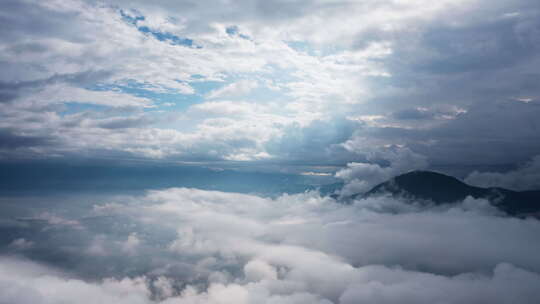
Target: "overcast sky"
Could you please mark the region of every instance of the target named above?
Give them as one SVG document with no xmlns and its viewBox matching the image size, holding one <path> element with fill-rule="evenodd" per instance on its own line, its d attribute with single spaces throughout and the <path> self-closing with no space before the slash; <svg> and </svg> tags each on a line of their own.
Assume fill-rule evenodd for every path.
<svg viewBox="0 0 540 304">
<path fill-rule="evenodd" d="M 0 16 L 0 158 L 5 159 L 133 158 L 166 161 L 245 161 L 306 164 L 378 163 L 384 166 L 403 157 L 417 159 L 409 169 L 440 165 L 465 166 L 512 164 L 525 167 L 540 151 L 540 5 L 537 0 L 452 0 L 430 1 L 415 0 L 315 1 L 156 1 L 1 0 Z"/>
</svg>

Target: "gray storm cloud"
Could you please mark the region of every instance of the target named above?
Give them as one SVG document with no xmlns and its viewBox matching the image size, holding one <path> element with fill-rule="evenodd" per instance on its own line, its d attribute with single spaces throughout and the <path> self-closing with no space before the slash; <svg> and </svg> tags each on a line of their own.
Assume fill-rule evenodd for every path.
<svg viewBox="0 0 540 304">
<path fill-rule="evenodd" d="M 471 173 L 465 178 L 465 182 L 482 187 L 501 187 L 520 191 L 525 190 L 534 190 L 540 188 L 540 156 L 535 156 L 533 159 L 516 169 L 504 173 L 494 172 L 483 172 L 475 171 Z"/>
<path fill-rule="evenodd" d="M 70 229 L 86 237 L 75 252 L 72 241 L 41 241 L 37 238 L 23 241 L 33 246 L 11 246 L 11 255 L 0 259 L 0 303 L 57 303 L 62 301 L 84 303 L 421 303 L 535 303 L 539 300 L 540 260 L 534 253 L 540 250 L 537 239 L 540 228 L 539 220 L 510 218 L 498 213 L 487 201 L 468 198 L 459 204 L 443 207 L 430 207 L 405 204 L 391 197 L 382 197 L 357 200 L 351 205 L 341 204 L 328 197 L 322 197 L 316 192 L 283 196 L 273 199 L 252 195 L 180 188 L 152 191 L 143 196 L 110 200 L 95 205 L 89 213 L 92 218 L 108 217 L 116 219 L 107 224 L 110 232 L 97 232 L 90 221 L 78 220 L 76 225 L 63 225 L 76 221 L 49 214 L 46 223 L 59 234 Z M 28 260 L 32 251 L 41 246 L 54 246 L 68 258 L 80 250 L 85 256 L 75 268 L 37 260 Z M 91 268 L 91 263 L 101 263 L 107 268 L 116 268 L 115 275 L 85 279 L 84 269 Z"/>
</svg>

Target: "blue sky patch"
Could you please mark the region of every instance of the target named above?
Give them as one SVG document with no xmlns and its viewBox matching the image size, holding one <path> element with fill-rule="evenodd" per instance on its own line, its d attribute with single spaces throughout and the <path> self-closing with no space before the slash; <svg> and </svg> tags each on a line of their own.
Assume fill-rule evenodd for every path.
<svg viewBox="0 0 540 304">
<path fill-rule="evenodd" d="M 248 40 L 252 39 L 250 37 L 246 35 L 241 33 L 238 27 L 239 26 L 233 25 L 235 26 L 230 26 L 226 28 L 226 33 L 230 36 L 237 36 L 244 39 Z"/>
<path fill-rule="evenodd" d="M 140 21 L 144 21 L 145 17 L 141 15 L 137 15 L 133 16 L 128 14 L 124 11 L 120 9 L 120 13 L 124 21 L 136 27 L 139 32 L 149 35 L 160 41 L 167 42 L 173 45 L 178 45 L 196 48 L 202 48 L 201 46 L 195 45 L 193 40 L 188 38 L 180 37 L 171 33 L 167 32 L 161 32 L 153 30 L 147 26 L 139 26 L 138 23 Z"/>
</svg>

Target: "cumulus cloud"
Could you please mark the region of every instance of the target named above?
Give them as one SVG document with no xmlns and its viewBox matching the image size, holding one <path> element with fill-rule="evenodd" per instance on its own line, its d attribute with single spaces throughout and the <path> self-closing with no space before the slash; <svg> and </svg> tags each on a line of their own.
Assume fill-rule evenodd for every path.
<svg viewBox="0 0 540 304">
<path fill-rule="evenodd" d="M 471 173 L 465 178 L 465 182 L 474 185 L 482 187 L 500 187 L 519 191 L 528 190 L 536 190 L 540 189 L 540 156 L 536 156 L 531 160 L 517 169 L 505 173 L 491 172 L 483 172 L 475 171 Z"/>
<path fill-rule="evenodd" d="M 26 257 L 0 259 L 0 302 L 19 303 L 52 303 L 66 301 L 150 303 L 352 303 L 360 301 L 372 303 L 430 303 L 437 302 L 460 303 L 482 302 L 499 303 L 536 303 L 540 297 L 537 286 L 540 282 L 540 261 L 534 253 L 540 249 L 535 241 L 540 230 L 540 222 L 535 219 L 521 219 L 505 217 L 493 210 L 486 201 L 468 198 L 463 202 L 452 205 L 435 207 L 407 204 L 393 197 L 380 197 L 357 200 L 348 206 L 314 192 L 281 196 L 273 199 L 252 195 L 180 188 L 148 192 L 145 196 L 111 199 L 87 212 L 91 217 L 84 220 L 85 229 L 62 231 L 45 230 L 26 240 L 14 239 L 14 243 L 35 242 L 23 251 Z M 95 248 L 94 252 L 73 264 L 66 264 L 39 254 L 39 249 L 52 245 L 57 249 L 55 254 L 73 260 L 80 248 Z M 93 280 L 85 279 L 91 270 L 99 270 Z M 65 236 L 64 241 L 53 237 L 57 232 Z M 41 241 L 47 232 L 49 242 Z"/>
<path fill-rule="evenodd" d="M 357 138 L 353 141 L 347 141 L 344 145 L 347 150 L 365 155 L 367 162 L 356 162 L 348 163 L 346 168 L 338 171 L 335 175 L 336 177 L 344 180 L 345 184 L 340 194 L 346 196 L 361 193 L 368 191 L 374 186 L 395 176 L 413 170 L 418 170 L 426 168 L 428 164 L 426 157 L 410 150 L 409 148 L 396 146 L 384 147 L 371 147 L 369 142 Z M 385 166 L 377 163 L 382 161 L 387 163 Z"/>
<path fill-rule="evenodd" d="M 382 266 L 368 266 L 359 268 L 355 271 L 343 269 L 341 273 L 349 275 L 351 283 L 339 298 L 334 302 L 306 291 L 292 291 L 303 287 L 291 281 L 279 281 L 272 278 L 268 282 L 261 281 L 244 284 L 232 283 L 228 284 L 212 283 L 206 291 L 200 291 L 192 287 L 187 287 L 178 295 L 171 295 L 169 283 L 163 277 L 151 283 L 144 277 L 118 279 L 107 279 L 97 283 L 87 282 L 60 274 L 31 262 L 7 259 L 1 259 L 0 265 L 3 271 L 0 279 L 1 301 L 7 303 L 50 303 L 70 301 L 81 303 L 259 303 L 263 302 L 274 303 L 358 303 L 358 301 L 373 303 L 431 303 L 436 302 L 459 303 L 483 302 L 498 303 L 535 303 L 540 295 L 535 287 L 539 282 L 540 276 L 508 264 L 500 264 L 493 271 L 493 275 L 480 275 L 466 274 L 450 277 L 407 271 L 397 268 L 390 268 Z M 157 295 L 151 298 L 153 287 Z M 5 276 L 8 272 L 13 275 Z"/>
<path fill-rule="evenodd" d="M 15 148 L 3 147 L 2 153 L 8 157 L 24 155 L 49 157 L 81 153 L 92 156 L 113 155 L 190 160 L 299 160 L 303 154 L 307 162 L 322 162 L 335 156 L 340 164 L 359 160 L 339 149 L 339 144 L 345 142 L 342 132 L 335 132 L 332 139 L 302 141 L 307 145 L 287 143 L 292 137 L 283 132 L 311 134 L 318 120 L 337 125 L 354 117 L 370 126 L 362 136 L 373 137 L 389 145 L 406 143 L 410 149 L 440 163 L 449 160 L 461 164 L 466 161 L 517 162 L 539 153 L 535 119 L 537 111 L 534 101 L 526 103 L 516 100 L 536 100 L 540 93 L 535 85 L 538 67 L 538 4 L 531 0 L 493 2 L 460 0 L 430 2 L 360 1 L 305 1 L 290 3 L 267 1 L 238 1 L 224 5 L 209 4 L 204 1 L 193 3 L 110 1 L 105 4 L 93 1 L 71 0 L 44 3 L 37 1 L 3 1 L 0 22 L 7 25 L 1 32 L 0 112 L 3 128 L 32 142 Z M 509 139 L 503 127 L 509 113 L 514 113 L 518 136 Z M 254 113 L 232 103 L 236 98 L 253 105 Z M 516 109 L 509 111 L 496 103 L 511 99 Z M 219 124 L 228 129 L 224 137 L 214 128 Z M 80 116 L 85 116 L 85 125 L 77 125 Z M 97 143 L 90 147 L 79 140 Z M 142 111 L 149 119 L 139 119 Z"/>
<path fill-rule="evenodd" d="M 312 57 L 295 51 L 281 41 L 263 41 L 259 43 L 227 35 L 223 25 L 216 24 L 216 32 L 198 34 L 197 42 L 202 48 L 195 48 L 173 45 L 159 39 L 168 35 L 184 35 L 183 27 L 172 18 L 149 12 L 146 17 L 136 12 L 76 1 L 71 1 L 55 6 L 29 2 L 24 5 L 40 12 L 44 23 L 59 23 L 68 29 L 70 23 L 76 23 L 78 30 L 85 33 L 85 39 L 73 40 L 70 32 L 57 32 L 57 27 L 48 28 L 35 43 L 45 50 L 37 59 L 34 54 L 7 52 L 5 62 L 12 64 L 24 62 L 30 68 L 36 60 L 43 64 L 54 61 L 40 70 L 15 75 L 7 73 L 5 99 L 18 100 L 2 108 L 7 119 L 2 123 L 7 127 L 17 129 L 27 137 L 42 137 L 44 133 L 56 139 L 53 146 L 25 147 L 26 153 L 63 155 L 85 151 L 95 155 L 105 152 L 156 158 L 255 160 L 273 157 L 262 147 L 264 143 L 281 134 L 282 125 L 308 122 L 322 113 L 307 115 L 292 115 L 296 111 L 286 110 L 282 100 L 269 106 L 253 106 L 254 111 L 235 113 L 236 105 L 203 103 L 196 110 L 203 110 L 203 115 L 189 117 L 193 112 L 172 114 L 162 120 L 162 111 L 158 110 L 141 120 L 140 108 L 158 107 L 151 92 L 189 95 L 195 93 L 190 84 L 215 80 L 223 81 L 227 74 L 246 73 L 245 77 L 252 77 L 255 72 L 270 73 L 264 82 L 274 89 L 285 88 L 283 83 L 271 79 L 287 66 L 302 70 L 307 65 L 313 67 L 309 74 L 334 79 L 329 64 L 338 59 L 316 60 Z M 207 99 L 238 96 L 248 93 L 260 84 L 255 80 L 241 80 L 201 96 Z M 81 77 L 76 81 L 64 75 L 88 74 L 89 68 L 105 72 L 99 77 Z M 87 107 L 90 105 L 118 108 L 115 113 L 123 112 L 113 118 L 108 109 Z M 54 104 L 77 103 L 85 105 L 54 108 L 50 106 L 44 111 L 45 106 Z M 27 10 L 18 5 L 8 6 L 16 14 L 24 14 Z M 21 33 L 29 30 L 30 25 L 19 25 Z M 150 122 L 160 123 L 160 128 L 149 128 Z M 55 47 L 57 39 L 66 45 L 61 48 Z M 18 88 L 25 84 L 25 91 L 10 89 L 9 86 Z M 127 140 L 144 133 L 142 140 Z M 5 47 L 11 50 L 19 44 L 15 42 Z M 117 38 L 102 37 L 103 33 L 109 33 Z M 92 152 L 84 142 L 93 142 Z M 54 14 L 70 16 L 56 19 Z M 204 115 L 214 115 L 216 119 L 207 119 Z M 143 97 L 133 91 L 144 91 Z M 115 45 L 108 45 L 106 41 L 115 41 Z M 178 72 L 177 66 L 182 66 L 182 72 Z M 11 151 L 6 146 L 5 155 Z M 129 51 L 138 48 L 138 53 Z"/>
</svg>

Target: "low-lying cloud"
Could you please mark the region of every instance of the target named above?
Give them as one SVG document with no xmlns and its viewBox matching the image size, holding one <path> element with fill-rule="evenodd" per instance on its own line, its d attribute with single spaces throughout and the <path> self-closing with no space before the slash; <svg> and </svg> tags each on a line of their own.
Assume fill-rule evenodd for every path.
<svg viewBox="0 0 540 304">
<path fill-rule="evenodd" d="M 43 220 L 38 232 L 25 238 L 15 234 L 0 261 L 0 303 L 52 303 L 67 302 L 90 303 L 537 303 L 540 298 L 540 259 L 534 253 L 540 251 L 537 236 L 540 231 L 540 221 L 505 217 L 486 201 L 469 198 L 458 204 L 440 207 L 406 204 L 392 197 L 368 198 L 346 205 L 314 192 L 283 196 L 273 199 L 252 195 L 180 188 L 149 192 L 139 197 L 112 198 L 106 202 L 95 204 L 83 214 L 66 212 L 61 215 L 48 214 L 58 222 L 77 221 L 80 225 L 55 225 Z M 21 232 L 37 222 L 28 217 Z M 40 250 L 51 253 L 56 259 L 40 255 Z"/>
</svg>

